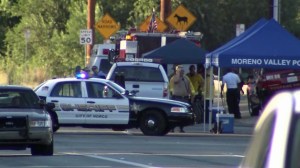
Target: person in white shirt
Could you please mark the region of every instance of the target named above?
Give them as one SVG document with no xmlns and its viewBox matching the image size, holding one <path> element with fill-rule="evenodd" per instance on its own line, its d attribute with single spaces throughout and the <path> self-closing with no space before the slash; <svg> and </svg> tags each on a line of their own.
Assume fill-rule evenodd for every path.
<svg viewBox="0 0 300 168">
<path fill-rule="evenodd" d="M 240 95 L 240 91 L 242 91 L 241 80 L 239 76 L 235 73 L 234 72 L 232 68 L 228 69 L 226 74 L 224 75 L 222 79 L 221 92 L 221 97 L 223 97 L 223 93 L 224 85 L 226 85 L 227 89 L 226 95 L 226 99 L 229 113 L 232 114 L 234 114 L 234 116 L 236 119 L 240 119 L 241 117 L 240 108 L 239 110 Z"/>
</svg>

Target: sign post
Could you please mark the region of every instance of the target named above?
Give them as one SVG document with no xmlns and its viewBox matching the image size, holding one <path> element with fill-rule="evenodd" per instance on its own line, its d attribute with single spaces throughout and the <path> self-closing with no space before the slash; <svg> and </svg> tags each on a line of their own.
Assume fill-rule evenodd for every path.
<svg viewBox="0 0 300 168">
<path fill-rule="evenodd" d="M 236 36 L 238 36 L 244 32 L 245 30 L 245 25 L 243 24 L 236 24 Z"/>
<path fill-rule="evenodd" d="M 85 45 L 84 47 L 85 49 L 85 56 L 86 54 L 86 44 L 92 44 L 92 30 L 90 29 L 81 29 L 80 32 L 80 44 Z M 86 58 L 85 57 L 84 61 L 85 59 L 85 66 L 87 62 Z"/>
</svg>

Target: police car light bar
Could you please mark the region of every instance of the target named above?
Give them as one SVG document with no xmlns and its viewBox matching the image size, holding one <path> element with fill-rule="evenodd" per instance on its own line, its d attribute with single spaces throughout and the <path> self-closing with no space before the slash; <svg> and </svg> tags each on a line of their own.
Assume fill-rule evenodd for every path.
<svg viewBox="0 0 300 168">
<path fill-rule="evenodd" d="M 118 58 L 114 61 L 119 62 L 145 62 L 152 63 L 156 63 L 160 64 L 161 63 L 161 59 L 144 58 Z"/>
<path fill-rule="evenodd" d="M 88 73 L 86 72 L 81 72 L 79 73 L 78 73 L 75 75 L 77 79 L 88 79 Z"/>
<path fill-rule="evenodd" d="M 150 58 L 125 58 L 125 61 L 128 62 L 154 62 L 154 60 Z"/>
</svg>

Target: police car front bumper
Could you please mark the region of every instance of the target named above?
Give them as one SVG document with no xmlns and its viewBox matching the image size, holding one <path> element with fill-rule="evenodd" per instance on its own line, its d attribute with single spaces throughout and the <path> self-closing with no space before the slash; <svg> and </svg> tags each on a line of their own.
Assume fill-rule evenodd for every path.
<svg viewBox="0 0 300 168">
<path fill-rule="evenodd" d="M 48 145 L 48 144 L 52 143 L 53 139 L 53 133 L 51 128 L 45 128 L 39 128 L 23 129 L 19 129 L 1 130 L 0 133 L 0 148 L 7 145 L 27 145 L 40 144 L 44 144 Z"/>
<path fill-rule="evenodd" d="M 170 117 L 169 115 L 169 123 L 171 127 L 180 126 L 185 126 L 194 125 L 195 121 L 195 118 L 193 113 L 173 113 L 173 115 L 172 113 Z"/>
</svg>

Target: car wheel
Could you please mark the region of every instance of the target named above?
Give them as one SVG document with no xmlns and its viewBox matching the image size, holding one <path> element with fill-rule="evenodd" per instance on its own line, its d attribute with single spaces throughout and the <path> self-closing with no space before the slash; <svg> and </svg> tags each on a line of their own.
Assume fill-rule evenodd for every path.
<svg viewBox="0 0 300 168">
<path fill-rule="evenodd" d="M 58 119 L 54 120 L 56 119 L 52 120 L 52 126 L 53 132 L 56 132 L 60 127 L 58 121 Z"/>
<path fill-rule="evenodd" d="M 146 111 L 141 117 L 140 124 L 140 128 L 144 135 L 155 136 L 159 136 L 167 134 L 169 130 L 168 131 L 166 120 L 164 116 L 160 113 L 155 111 Z"/>
<path fill-rule="evenodd" d="M 50 144 L 44 145 L 35 145 L 31 147 L 31 154 L 35 156 L 39 155 L 46 156 L 52 156 L 53 154 L 53 140 Z"/>
<path fill-rule="evenodd" d="M 247 96 L 248 108 L 250 116 L 252 116 L 252 111 L 253 113 L 252 108 L 252 103 L 250 97 L 250 96 L 248 93 Z"/>
<path fill-rule="evenodd" d="M 248 103 L 249 111 L 251 116 L 258 116 L 260 108 L 260 102 L 257 96 L 255 95 L 251 95 L 250 97 L 249 95 Z"/>
</svg>

